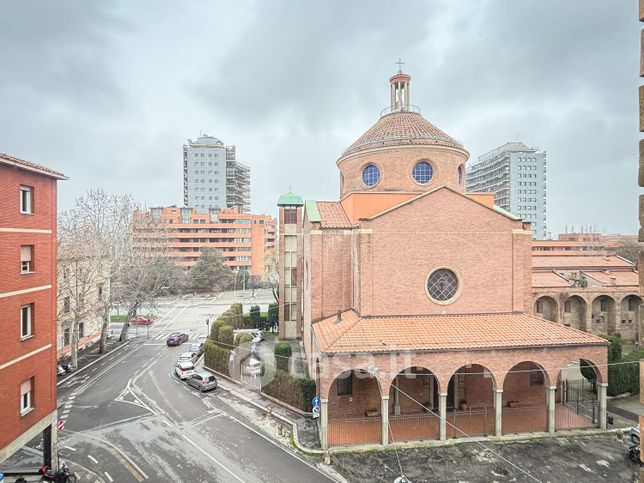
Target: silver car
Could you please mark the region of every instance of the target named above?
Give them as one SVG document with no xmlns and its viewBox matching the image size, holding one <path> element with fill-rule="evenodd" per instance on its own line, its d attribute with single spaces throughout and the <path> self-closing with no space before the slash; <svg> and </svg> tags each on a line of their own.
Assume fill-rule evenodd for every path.
<svg viewBox="0 0 644 483">
<path fill-rule="evenodd" d="M 201 392 L 203 392 L 217 388 L 217 381 L 214 375 L 208 372 L 201 371 L 193 374 L 187 379 L 188 384 L 196 388 Z"/>
</svg>

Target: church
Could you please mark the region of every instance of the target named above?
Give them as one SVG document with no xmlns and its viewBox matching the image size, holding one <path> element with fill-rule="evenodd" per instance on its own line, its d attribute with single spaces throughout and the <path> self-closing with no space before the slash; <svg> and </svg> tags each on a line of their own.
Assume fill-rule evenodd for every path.
<svg viewBox="0 0 644 483">
<path fill-rule="evenodd" d="M 320 399 L 320 441 L 323 449 L 361 445 L 387 445 L 391 442 L 498 436 L 519 433 L 546 433 L 590 427 L 606 428 L 607 342 L 591 334 L 532 315 L 531 224 L 494 205 L 493 193 L 472 193 L 465 190 L 465 169 L 469 154 L 461 143 L 430 123 L 410 101 L 411 77 L 400 70 L 389 79 L 390 107 L 382 111 L 377 122 L 344 151 L 338 160 L 340 198 L 336 201 L 306 201 L 293 192 L 279 197 L 280 339 L 302 339 L 311 376 L 316 382 Z"/>
</svg>

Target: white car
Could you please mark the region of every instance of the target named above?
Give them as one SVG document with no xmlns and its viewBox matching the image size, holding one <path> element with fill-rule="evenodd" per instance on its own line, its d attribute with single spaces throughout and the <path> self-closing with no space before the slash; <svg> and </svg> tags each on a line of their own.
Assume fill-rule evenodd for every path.
<svg viewBox="0 0 644 483">
<path fill-rule="evenodd" d="M 187 361 L 185 362 L 178 362 L 175 368 L 175 373 L 182 381 L 189 377 L 193 375 L 195 371 L 195 368 L 192 362 Z"/>
<path fill-rule="evenodd" d="M 193 364 L 197 360 L 198 356 L 196 353 L 192 352 L 185 352 L 180 355 L 178 359 L 178 363 L 185 362 L 189 362 Z"/>
</svg>

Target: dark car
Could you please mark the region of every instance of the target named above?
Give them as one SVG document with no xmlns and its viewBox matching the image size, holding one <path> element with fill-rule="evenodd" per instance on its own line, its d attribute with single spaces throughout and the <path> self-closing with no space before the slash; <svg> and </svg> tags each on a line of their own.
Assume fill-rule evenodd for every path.
<svg viewBox="0 0 644 483">
<path fill-rule="evenodd" d="M 195 373 L 189 377 L 187 379 L 188 384 L 196 388 L 201 392 L 217 388 L 217 381 L 214 375 L 204 371 L 200 371 Z"/>
<path fill-rule="evenodd" d="M 178 332 L 172 334 L 168 336 L 166 340 L 166 344 L 169 346 L 176 346 L 180 345 L 184 342 L 188 341 L 188 335 L 184 333 L 180 333 Z"/>
<path fill-rule="evenodd" d="M 154 321 L 152 318 L 141 316 L 135 316 L 128 321 L 132 325 L 151 325 Z"/>
</svg>

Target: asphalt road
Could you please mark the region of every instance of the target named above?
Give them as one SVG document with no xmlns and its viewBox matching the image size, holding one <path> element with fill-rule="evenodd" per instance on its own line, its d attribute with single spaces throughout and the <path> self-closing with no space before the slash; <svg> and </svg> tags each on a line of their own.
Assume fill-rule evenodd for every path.
<svg viewBox="0 0 644 483">
<path fill-rule="evenodd" d="M 61 459 L 85 468 L 82 481 L 126 482 L 157 481 L 196 482 L 228 481 L 251 482 L 263 481 L 278 482 L 324 482 L 333 480 L 317 468 L 316 463 L 297 453 L 276 436 L 265 416 L 221 387 L 203 395 L 178 379 L 171 373 L 178 356 L 189 346 L 165 347 L 165 336 L 175 330 L 187 332 L 192 340 L 206 332 L 205 320 L 208 315 L 222 313 L 234 299 L 230 296 L 209 300 L 183 299 L 159 307 L 157 320 L 148 333 L 147 328 L 139 327 L 137 336 L 124 347 L 110 354 L 89 368 L 64 382 L 59 388 L 59 412 L 65 420 L 65 429 L 59 434 L 59 452 Z M 251 303 L 261 303 L 263 299 L 256 299 Z M 264 294 L 266 304 L 271 300 Z"/>
</svg>

